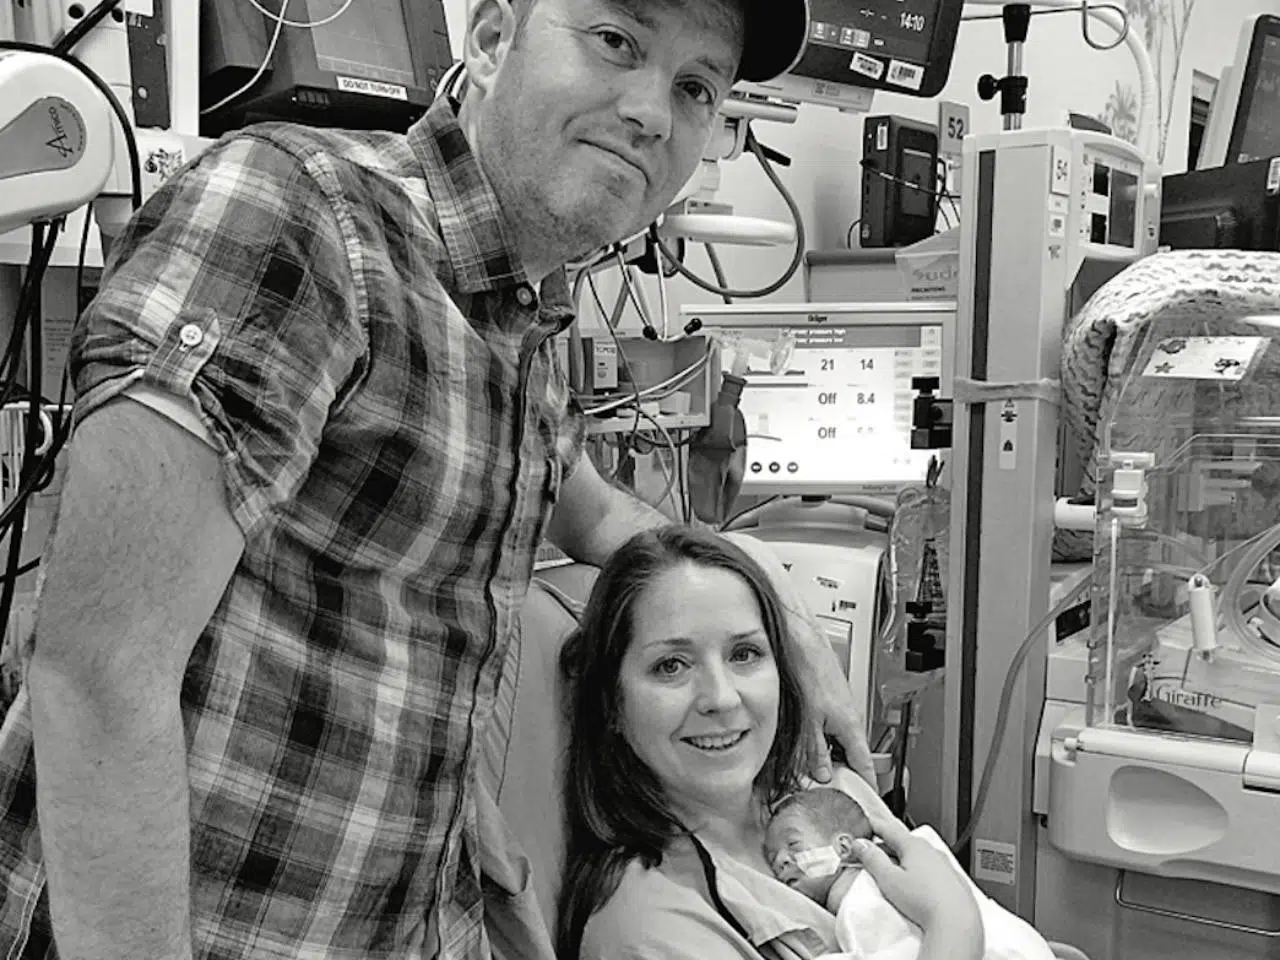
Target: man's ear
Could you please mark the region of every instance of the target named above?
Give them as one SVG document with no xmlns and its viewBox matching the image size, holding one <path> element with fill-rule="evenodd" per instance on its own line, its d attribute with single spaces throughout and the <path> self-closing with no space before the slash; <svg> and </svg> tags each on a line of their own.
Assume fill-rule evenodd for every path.
<svg viewBox="0 0 1280 960">
<path fill-rule="evenodd" d="M 487 94 L 491 89 L 493 81 L 515 38 L 518 21 L 510 0 L 478 0 L 472 10 L 463 46 L 463 56 L 468 82 Z"/>
</svg>

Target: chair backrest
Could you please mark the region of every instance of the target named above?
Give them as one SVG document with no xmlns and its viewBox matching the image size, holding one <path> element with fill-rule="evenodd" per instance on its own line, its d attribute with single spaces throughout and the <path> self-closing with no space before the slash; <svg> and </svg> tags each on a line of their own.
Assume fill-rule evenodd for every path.
<svg viewBox="0 0 1280 960">
<path fill-rule="evenodd" d="M 497 708 L 481 749 L 479 776 L 489 790 L 512 833 L 533 866 L 533 888 L 549 930 L 554 930 L 555 906 L 561 884 L 564 855 L 563 797 L 562 779 L 567 738 L 558 660 L 562 644 L 577 624 L 575 613 L 585 602 L 598 570 L 575 564 L 539 572 L 530 589 L 522 614 L 520 641 L 512 644 L 499 692 Z"/>
</svg>

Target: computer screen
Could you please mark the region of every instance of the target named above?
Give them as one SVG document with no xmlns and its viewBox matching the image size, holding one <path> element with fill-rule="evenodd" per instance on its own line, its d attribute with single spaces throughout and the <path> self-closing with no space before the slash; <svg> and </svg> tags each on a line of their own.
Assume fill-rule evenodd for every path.
<svg viewBox="0 0 1280 960">
<path fill-rule="evenodd" d="M 1280 16 L 1258 15 L 1246 20 L 1241 30 L 1235 57 L 1219 82 L 1197 166 L 1201 169 L 1265 159 L 1280 155 Z"/>
<path fill-rule="evenodd" d="M 435 87 L 453 61 L 442 0 L 291 0 L 286 7 L 289 22 L 311 24 L 305 27 L 287 26 L 271 50 L 276 20 L 255 11 L 251 5 L 204 0 L 201 5 L 201 92 L 203 104 L 212 105 L 243 85 L 266 59 L 268 68 L 262 79 L 231 103 L 205 117 L 201 132 L 210 137 L 254 121 L 278 119 L 336 127 L 404 130 L 424 112 L 434 98 Z M 281 8 L 280 0 L 263 0 L 263 7 L 273 12 Z"/>
<path fill-rule="evenodd" d="M 1233 131 L 1229 155 L 1233 162 L 1242 163 L 1269 158 L 1280 154 L 1280 32 L 1263 34 L 1258 46 L 1256 63 L 1250 63 L 1251 74 L 1247 74 Z M 1280 18 L 1268 18 L 1274 26 L 1280 27 Z"/>
<path fill-rule="evenodd" d="M 792 71 L 769 83 L 738 85 L 744 92 L 860 110 L 869 110 L 874 90 L 885 90 L 912 96 L 934 97 L 943 89 L 949 76 L 964 0 L 810 0 L 810 29 L 806 51 Z"/>
<path fill-rule="evenodd" d="M 311 30 L 317 67 L 335 74 L 407 86 L 415 85 L 416 77 L 404 13 L 399 0 L 363 0 L 353 4 L 343 16 Z M 317 19 L 324 7 L 333 5 L 333 0 L 303 0 L 310 17 Z"/>
<path fill-rule="evenodd" d="M 913 377 L 938 376 L 944 392 L 949 388 L 955 305 L 940 303 L 856 304 L 808 304 L 785 304 L 688 306 L 682 309 L 684 322 L 698 317 L 707 331 L 721 341 L 721 367 L 730 370 L 737 351 L 747 358 L 746 384 L 739 405 L 747 424 L 747 466 L 742 492 L 756 494 L 886 494 L 924 479 L 932 451 L 911 448 Z"/>
</svg>

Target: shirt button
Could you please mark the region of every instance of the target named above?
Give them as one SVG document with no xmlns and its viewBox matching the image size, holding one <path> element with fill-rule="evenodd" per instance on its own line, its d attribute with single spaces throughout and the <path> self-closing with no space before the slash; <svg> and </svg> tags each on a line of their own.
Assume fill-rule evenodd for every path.
<svg viewBox="0 0 1280 960">
<path fill-rule="evenodd" d="M 204 338 L 204 334 L 201 328 L 195 323 L 188 323 L 183 326 L 179 333 L 179 339 L 182 345 L 188 348 L 192 348 L 200 344 Z"/>
<path fill-rule="evenodd" d="M 534 293 L 526 286 L 521 285 L 518 289 L 516 295 L 519 302 L 524 306 L 529 306 L 533 303 L 534 297 Z"/>
</svg>

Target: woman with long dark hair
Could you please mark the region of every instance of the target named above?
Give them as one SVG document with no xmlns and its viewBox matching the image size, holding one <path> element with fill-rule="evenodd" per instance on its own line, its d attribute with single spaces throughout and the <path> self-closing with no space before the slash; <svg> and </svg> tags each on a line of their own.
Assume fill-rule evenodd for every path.
<svg viewBox="0 0 1280 960">
<path fill-rule="evenodd" d="M 723 536 L 675 525 L 638 535 L 615 553 L 596 581 L 578 630 L 563 649 L 571 733 L 566 772 L 567 861 L 558 914 L 557 947 L 562 960 L 729 960 L 800 960 L 836 950 L 833 919 L 822 907 L 774 879 L 762 849 L 769 807 L 802 784 L 806 760 L 805 702 L 779 601 L 768 576 L 747 552 Z M 979 960 L 984 942 L 977 907 L 962 879 L 929 844 L 912 836 L 882 806 L 872 805 L 871 822 L 899 862 L 893 863 L 878 850 L 862 858 L 890 900 L 926 932 L 920 960 Z"/>
</svg>

